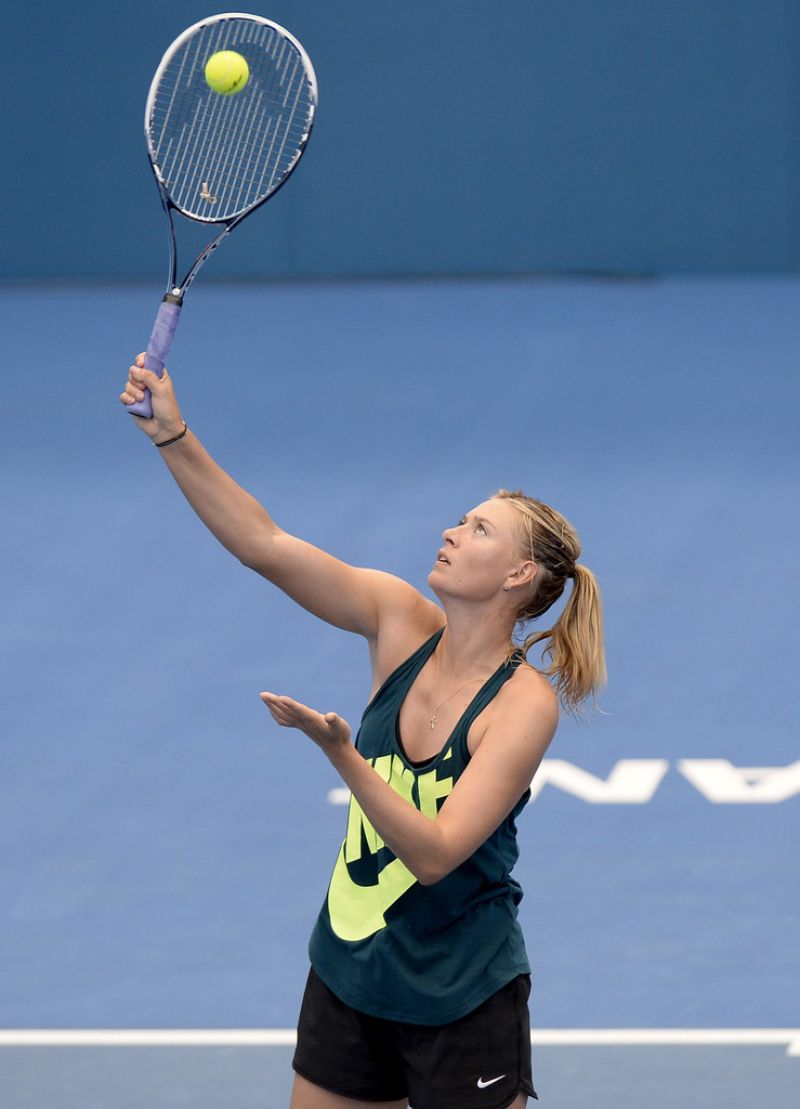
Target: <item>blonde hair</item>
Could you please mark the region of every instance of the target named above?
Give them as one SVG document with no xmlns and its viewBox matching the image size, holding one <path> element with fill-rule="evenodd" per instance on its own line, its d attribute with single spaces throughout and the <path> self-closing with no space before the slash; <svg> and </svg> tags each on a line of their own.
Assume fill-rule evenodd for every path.
<svg viewBox="0 0 800 1109">
<path fill-rule="evenodd" d="M 565 708 L 575 714 L 579 713 L 583 702 L 589 697 L 593 698 L 606 679 L 602 610 L 599 588 L 594 575 L 586 566 L 577 563 L 581 548 L 577 532 L 562 515 L 549 506 L 518 491 L 499 490 L 494 496 L 512 504 L 521 515 L 520 541 L 520 557 L 536 562 L 537 570 L 532 589 L 517 614 L 517 623 L 524 625 L 544 614 L 562 595 L 569 577 L 574 583 L 561 615 L 552 628 L 527 635 L 521 646 L 513 645 L 509 655 L 521 650 L 525 654 L 538 642 L 549 640 L 542 657 L 550 663 L 541 671 L 553 679 L 556 692 Z"/>
</svg>

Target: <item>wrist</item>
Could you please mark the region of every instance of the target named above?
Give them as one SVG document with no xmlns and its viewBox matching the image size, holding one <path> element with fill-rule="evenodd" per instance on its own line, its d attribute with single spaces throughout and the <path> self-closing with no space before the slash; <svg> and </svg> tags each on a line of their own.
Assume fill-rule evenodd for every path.
<svg viewBox="0 0 800 1109">
<path fill-rule="evenodd" d="M 169 428 L 160 428 L 156 436 L 153 437 L 152 442 L 158 448 L 162 448 L 177 442 L 185 437 L 189 429 L 185 420 L 181 420 L 179 425 Z"/>
<path fill-rule="evenodd" d="M 349 739 L 345 741 L 338 741 L 332 744 L 328 744 L 325 752 L 330 763 L 344 780 L 345 775 L 345 771 L 348 766 L 352 766 L 352 761 L 354 757 L 359 760 L 363 761 L 352 743 Z"/>
</svg>

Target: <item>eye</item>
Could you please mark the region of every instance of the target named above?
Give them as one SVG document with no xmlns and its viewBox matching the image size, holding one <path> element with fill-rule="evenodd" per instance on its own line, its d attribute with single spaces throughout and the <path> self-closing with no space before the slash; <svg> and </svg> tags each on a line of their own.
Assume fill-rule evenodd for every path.
<svg viewBox="0 0 800 1109">
<path fill-rule="evenodd" d="M 486 533 L 486 529 L 482 522 L 481 524 L 480 521 L 477 525 L 476 530 L 481 530 L 485 535 Z"/>
</svg>

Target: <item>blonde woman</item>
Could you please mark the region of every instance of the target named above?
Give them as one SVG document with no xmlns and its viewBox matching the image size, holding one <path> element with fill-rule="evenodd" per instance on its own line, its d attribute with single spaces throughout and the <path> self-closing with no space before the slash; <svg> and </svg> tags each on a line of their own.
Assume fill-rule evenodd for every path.
<svg viewBox="0 0 800 1109">
<path fill-rule="evenodd" d="M 530 969 L 516 912 L 523 891 L 510 873 L 517 859 L 516 820 L 528 802 L 530 783 L 556 731 L 559 702 L 576 711 L 604 681 L 601 606 L 594 576 L 579 560 L 578 536 L 557 511 L 520 493 L 500 491 L 445 529 L 427 581 L 439 604 L 391 574 L 350 566 L 281 529 L 263 508 L 212 460 L 181 418 L 170 377 L 156 378 L 138 357 L 120 399 L 127 405 L 141 399 L 145 385 L 152 391 L 153 419 L 139 421 L 196 513 L 229 551 L 319 618 L 368 640 L 372 666 L 372 692 L 354 745 L 349 725 L 334 712 L 320 713 L 286 696 L 264 691 L 260 696 L 278 724 L 302 730 L 328 758 L 352 793 L 346 832 L 310 943 L 311 966 L 298 1024 L 292 1109 L 403 1109 L 519 1109 L 536 1096 L 532 1079 L 528 1006 Z M 570 582 L 570 592 L 557 623 L 515 647 L 514 630 L 545 614 Z M 549 665 L 541 671 L 525 662 L 526 651 L 542 642 Z"/>
</svg>

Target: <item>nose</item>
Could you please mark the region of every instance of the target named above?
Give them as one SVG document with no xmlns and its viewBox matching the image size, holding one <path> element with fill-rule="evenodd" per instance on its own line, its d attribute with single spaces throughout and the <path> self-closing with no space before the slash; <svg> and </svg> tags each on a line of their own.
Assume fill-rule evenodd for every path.
<svg viewBox="0 0 800 1109">
<path fill-rule="evenodd" d="M 454 532 L 456 530 L 453 528 L 447 528 L 442 532 L 442 537 L 445 542 L 455 546 Z"/>
</svg>

